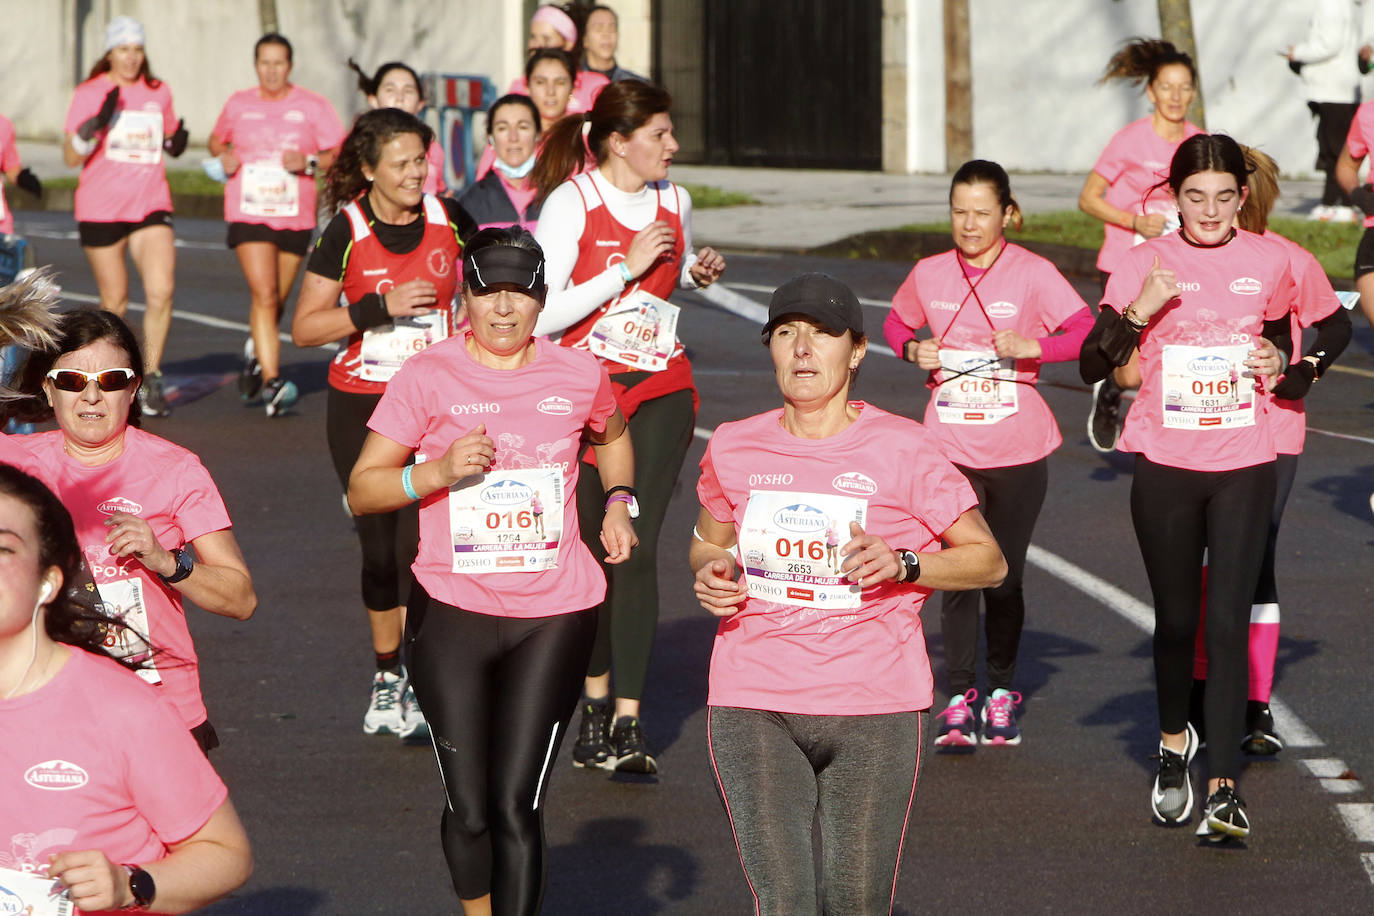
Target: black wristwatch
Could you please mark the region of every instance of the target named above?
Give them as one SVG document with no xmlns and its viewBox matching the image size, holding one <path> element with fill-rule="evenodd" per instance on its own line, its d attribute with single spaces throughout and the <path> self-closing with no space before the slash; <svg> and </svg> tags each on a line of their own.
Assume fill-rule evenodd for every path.
<svg viewBox="0 0 1374 916">
<path fill-rule="evenodd" d="M 175 548 L 171 552 L 176 561 L 176 568 L 171 576 L 160 576 L 163 582 L 169 585 L 182 581 L 190 575 L 196 563 L 190 552 L 182 548 Z"/>
<path fill-rule="evenodd" d="M 920 574 L 920 564 L 918 554 L 908 549 L 899 549 L 897 552 L 904 569 L 904 575 L 900 582 L 907 584 L 916 582 Z"/>
<path fill-rule="evenodd" d="M 121 908 L 121 911 L 147 911 L 151 905 L 156 893 L 154 878 L 140 866 L 126 864 L 122 866 L 128 874 L 130 894 L 134 897 L 134 902 Z"/>
</svg>

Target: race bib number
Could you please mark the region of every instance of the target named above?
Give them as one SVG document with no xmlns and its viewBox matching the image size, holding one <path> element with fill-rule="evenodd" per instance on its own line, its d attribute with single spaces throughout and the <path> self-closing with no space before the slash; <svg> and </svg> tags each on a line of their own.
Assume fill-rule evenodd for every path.
<svg viewBox="0 0 1374 916">
<path fill-rule="evenodd" d="M 137 674 L 150 684 L 160 684 L 162 680 L 156 669 L 151 648 L 144 638 L 150 633 L 142 582 L 137 577 L 101 583 L 97 586 L 106 616 L 122 624 L 122 627 L 104 625 L 103 648 L 110 656 L 140 664 Z"/>
<path fill-rule="evenodd" d="M 7 916 L 70 916 L 76 911 L 61 883 L 52 877 L 0 867 L 0 914 Z"/>
<path fill-rule="evenodd" d="M 469 478 L 449 489 L 450 530 L 454 554 L 453 571 L 462 575 L 492 572 L 539 572 L 556 567 L 563 526 L 563 479 L 561 467 L 488 471 L 475 480 Z"/>
<path fill-rule="evenodd" d="M 369 329 L 364 332 L 360 354 L 361 362 L 360 376 L 365 380 L 377 382 L 389 382 L 406 360 L 448 336 L 448 310 L 444 308 L 418 315 L 394 317 L 390 327 Z"/>
<path fill-rule="evenodd" d="M 937 414 L 941 422 L 949 424 L 984 425 L 995 423 L 1015 414 L 1018 408 L 1018 388 L 1013 358 L 998 358 L 993 351 L 954 350 L 943 347 L 939 350 L 942 380 L 935 394 Z"/>
<path fill-rule="evenodd" d="M 1163 425 L 1167 428 L 1202 430 L 1238 428 L 1255 425 L 1254 378 L 1244 364 L 1251 347 L 1247 344 L 1220 347 L 1165 345 L 1163 352 Z"/>
<path fill-rule="evenodd" d="M 299 211 L 299 179 L 276 164 L 243 164 L 240 192 L 240 210 L 245 215 L 263 217 L 295 217 Z"/>
<path fill-rule="evenodd" d="M 860 605 L 861 587 L 845 579 L 839 570 L 845 561 L 838 548 L 850 539 L 849 522 L 865 523 L 867 500 L 835 494 L 800 493 L 781 491 L 751 491 L 741 529 L 738 549 L 743 560 L 747 593 L 750 597 L 781 604 L 830 610 L 854 609 Z"/>
<path fill-rule="evenodd" d="M 662 371 L 677 348 L 676 330 L 680 308 L 640 289 L 623 298 L 595 323 L 588 337 L 588 349 L 597 356 L 634 368 L 653 372 Z"/>
<path fill-rule="evenodd" d="M 145 164 L 155 164 L 161 161 L 163 136 L 163 116 L 161 111 L 148 111 L 127 109 L 118 113 L 106 136 L 104 150 L 107 159 L 118 162 Z"/>
</svg>

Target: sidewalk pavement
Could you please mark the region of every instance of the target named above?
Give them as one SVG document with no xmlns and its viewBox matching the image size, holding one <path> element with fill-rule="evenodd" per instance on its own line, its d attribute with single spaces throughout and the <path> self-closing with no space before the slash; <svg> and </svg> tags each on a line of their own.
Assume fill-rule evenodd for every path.
<svg viewBox="0 0 1374 916">
<path fill-rule="evenodd" d="M 868 172 L 673 165 L 671 178 L 683 184 L 706 185 L 748 194 L 760 202 L 756 205 L 700 210 L 694 213 L 694 242 L 718 247 L 751 250 L 800 250 L 831 243 L 858 233 L 947 220 L 949 174 L 896 175 Z M 1026 215 L 1075 209 L 1084 174 L 1025 173 L 1012 175 L 1013 194 Z M 42 179 L 78 174 L 79 169 L 65 166 L 57 143 L 20 142 L 20 157 Z M 1281 181 L 1282 192 L 1274 213 L 1302 217 L 1319 201 L 1321 181 Z M 178 168 L 196 168 L 209 151 L 192 145 L 174 165 Z M 10 188 L 6 195 L 22 207 L 24 193 Z"/>
</svg>

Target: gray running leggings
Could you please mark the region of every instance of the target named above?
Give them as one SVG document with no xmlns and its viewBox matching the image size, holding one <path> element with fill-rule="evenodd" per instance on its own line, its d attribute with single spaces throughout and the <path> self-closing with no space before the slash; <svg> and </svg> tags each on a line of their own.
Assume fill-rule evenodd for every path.
<svg viewBox="0 0 1374 916">
<path fill-rule="evenodd" d="M 717 782 L 759 916 L 806 916 L 810 914 L 890 914 L 902 846 L 919 773 L 927 711 L 848 716 L 789 714 L 714 705 L 708 708 L 709 748 Z M 818 896 L 812 834 L 815 819 L 820 823 L 822 871 Z"/>
</svg>

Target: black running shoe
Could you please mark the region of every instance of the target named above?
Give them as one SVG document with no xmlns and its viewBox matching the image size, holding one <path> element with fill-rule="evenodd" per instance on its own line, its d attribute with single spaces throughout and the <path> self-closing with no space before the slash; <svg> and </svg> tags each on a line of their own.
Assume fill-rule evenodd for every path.
<svg viewBox="0 0 1374 916">
<path fill-rule="evenodd" d="M 1193 805 L 1193 793 L 1188 770 L 1189 765 L 1197 750 L 1198 742 L 1196 733 L 1190 724 L 1185 729 L 1185 748 L 1181 753 L 1165 748 L 1162 742 L 1159 746 L 1159 769 L 1151 791 L 1151 809 L 1156 819 L 1166 825 L 1177 825 L 1188 821 Z"/>
<path fill-rule="evenodd" d="M 572 752 L 574 765 L 578 767 L 604 768 L 615 764 L 609 762 L 613 751 L 609 740 L 612 709 L 609 701 L 598 702 L 589 700 L 582 704 L 582 716 L 577 739 Z"/>
<path fill-rule="evenodd" d="M 1229 838 L 1246 838 L 1250 833 L 1250 823 L 1244 802 L 1231 785 L 1222 785 L 1207 799 L 1203 820 L 1197 831 L 1197 835 L 1215 840 L 1223 840 Z"/>
<path fill-rule="evenodd" d="M 268 382 L 263 389 L 263 398 L 266 417 L 274 417 L 283 415 L 298 399 L 298 389 L 291 381 L 278 377 Z"/>
<path fill-rule="evenodd" d="M 1120 426 L 1119 421 L 1121 397 L 1121 390 L 1110 373 L 1105 379 L 1096 383 L 1093 388 L 1093 399 L 1087 423 L 1087 430 L 1090 443 L 1095 450 L 1102 453 L 1111 453 L 1115 448 Z"/>
<path fill-rule="evenodd" d="M 657 772 L 657 765 L 653 756 L 649 754 L 639 720 L 631 716 L 623 716 L 616 719 L 611 735 L 611 743 L 614 750 L 613 766 L 616 771 L 623 772 L 653 774 Z"/>
<path fill-rule="evenodd" d="M 1254 756 L 1273 756 L 1285 747 L 1276 731 L 1272 714 L 1267 703 L 1250 700 L 1247 704 L 1247 735 L 1243 740 L 1241 746 L 1243 753 Z"/>
<path fill-rule="evenodd" d="M 251 337 L 245 341 L 243 352 L 243 363 L 238 380 L 238 387 L 241 400 L 246 404 L 252 404 L 258 397 L 262 388 L 262 374 L 261 367 L 256 358 L 253 341 Z"/>
</svg>

